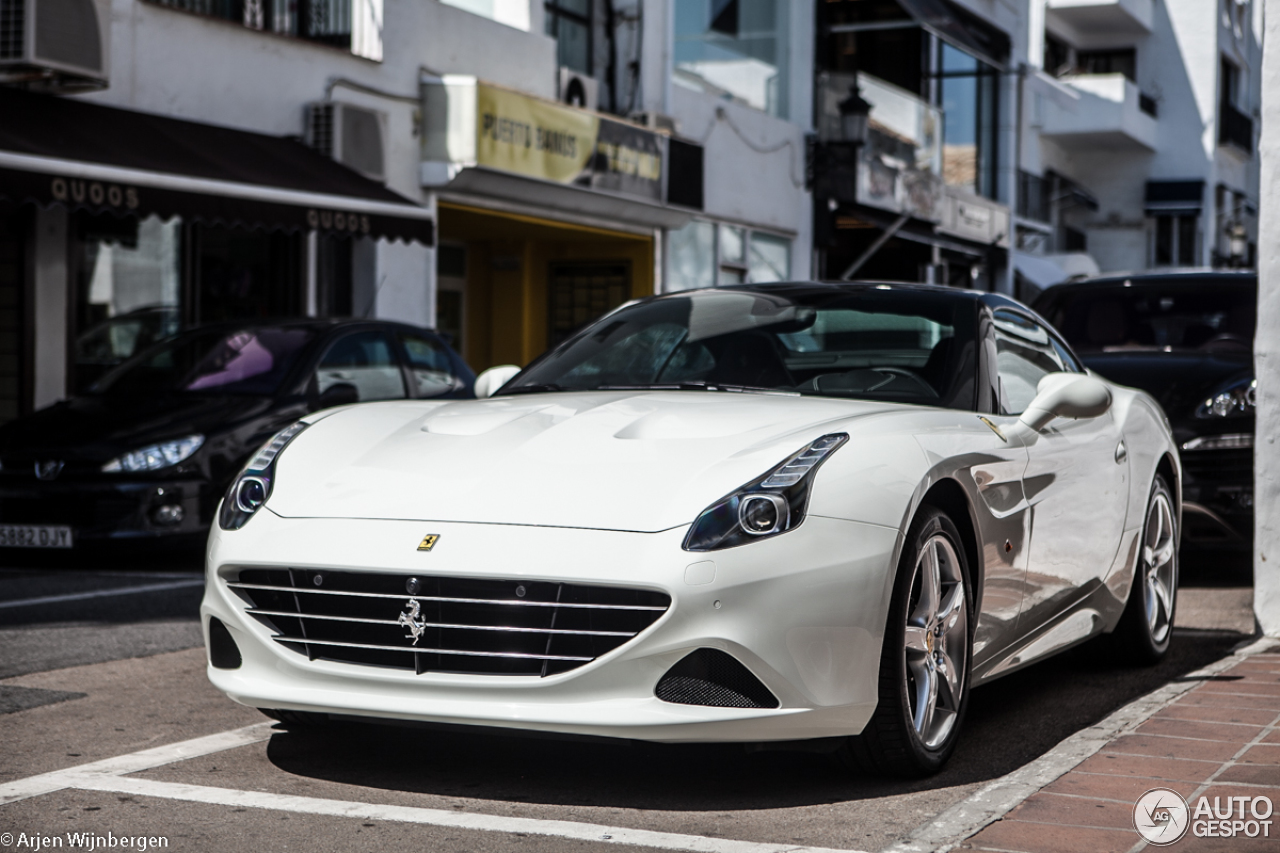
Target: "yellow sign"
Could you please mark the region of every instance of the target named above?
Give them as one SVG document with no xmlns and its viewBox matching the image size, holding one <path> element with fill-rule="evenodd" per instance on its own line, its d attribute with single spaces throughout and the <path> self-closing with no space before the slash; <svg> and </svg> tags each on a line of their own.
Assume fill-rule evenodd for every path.
<svg viewBox="0 0 1280 853">
<path fill-rule="evenodd" d="M 440 537 L 438 534 L 427 534 L 417 548 L 418 551 L 431 551 L 434 546 Z"/>
<path fill-rule="evenodd" d="M 476 159 L 478 165 L 559 183 L 572 183 L 589 167 L 594 153 L 601 120 L 595 115 L 479 83 L 477 87 L 477 138 Z"/>
</svg>

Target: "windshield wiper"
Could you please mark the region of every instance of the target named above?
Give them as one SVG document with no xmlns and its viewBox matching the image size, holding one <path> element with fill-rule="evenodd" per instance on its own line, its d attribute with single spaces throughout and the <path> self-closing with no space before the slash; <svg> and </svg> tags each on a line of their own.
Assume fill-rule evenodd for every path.
<svg viewBox="0 0 1280 853">
<path fill-rule="evenodd" d="M 708 391 L 738 393 L 760 393 L 777 394 L 791 396 L 799 396 L 798 392 L 782 389 L 766 387 L 720 383 L 710 383 L 703 381 L 685 381 L 680 383 L 625 385 L 605 385 L 597 386 L 595 390 L 616 391 L 636 391 L 641 390 L 664 391 Z"/>
<path fill-rule="evenodd" d="M 559 385 L 552 383 L 542 383 L 517 386 L 509 388 L 503 388 L 493 396 L 502 396 L 525 393 L 560 392 L 567 390 Z"/>
</svg>

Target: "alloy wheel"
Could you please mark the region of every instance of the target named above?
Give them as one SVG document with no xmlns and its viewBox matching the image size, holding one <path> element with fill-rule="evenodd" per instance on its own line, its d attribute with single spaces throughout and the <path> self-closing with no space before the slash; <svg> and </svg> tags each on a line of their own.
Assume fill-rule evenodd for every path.
<svg viewBox="0 0 1280 853">
<path fill-rule="evenodd" d="M 964 690 L 968 652 L 967 608 L 961 563 L 950 540 L 945 535 L 935 534 L 926 541 L 916 561 L 904 637 L 908 699 L 912 725 L 923 745 L 933 749 L 946 741 L 956 722 Z"/>
<path fill-rule="evenodd" d="M 1177 537 L 1171 502 L 1163 491 L 1156 491 L 1150 503 L 1145 526 L 1142 553 L 1142 573 L 1145 590 L 1144 603 L 1148 630 L 1153 641 L 1158 644 L 1163 642 L 1171 628 L 1176 580 L 1176 563 L 1175 556 Z"/>
</svg>

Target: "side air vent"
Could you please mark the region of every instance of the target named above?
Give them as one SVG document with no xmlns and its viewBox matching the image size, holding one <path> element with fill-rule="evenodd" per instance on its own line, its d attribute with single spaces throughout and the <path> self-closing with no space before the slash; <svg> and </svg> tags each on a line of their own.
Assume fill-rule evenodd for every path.
<svg viewBox="0 0 1280 853">
<path fill-rule="evenodd" d="M 367 177 L 380 181 L 385 180 L 384 143 L 385 114 L 377 111 L 338 102 L 316 102 L 307 105 L 305 117 L 305 138 L 308 145 Z"/>
<path fill-rule="evenodd" d="M 108 54 L 109 0 L 0 0 L 0 82 L 22 84 L 50 91 L 65 92 L 88 91 L 107 87 Z"/>
<path fill-rule="evenodd" d="M 778 708 L 780 703 L 764 684 L 741 663 L 725 652 L 713 649 L 699 649 L 686 656 L 667 672 L 659 682 L 655 691 L 657 698 L 672 703 L 718 707 L 763 708 Z"/>
<path fill-rule="evenodd" d="M 215 617 L 210 617 L 209 628 L 209 644 L 208 649 L 210 662 L 215 668 L 224 669 L 238 669 L 242 664 L 241 654 L 230 633 L 223 622 Z"/>
</svg>

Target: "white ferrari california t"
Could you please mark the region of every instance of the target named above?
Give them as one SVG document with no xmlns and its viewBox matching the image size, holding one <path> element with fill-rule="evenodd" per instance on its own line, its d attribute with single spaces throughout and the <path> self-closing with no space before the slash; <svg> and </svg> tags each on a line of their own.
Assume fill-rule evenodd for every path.
<svg viewBox="0 0 1280 853">
<path fill-rule="evenodd" d="M 603 316 L 525 368 L 495 368 L 479 377 L 476 400 L 378 402 L 318 412 L 283 430 L 256 455 L 225 496 L 208 543 L 204 618 L 211 682 L 233 699 L 291 724 L 354 718 L 473 725 L 660 741 L 771 741 L 830 738 L 852 763 L 874 772 L 916 776 L 938 770 L 955 746 L 971 688 L 1102 633 L 1137 662 L 1158 660 L 1170 643 L 1178 571 L 1179 461 L 1164 414 L 1150 396 L 1089 374 L 1057 334 L 1025 306 L 1000 295 L 917 285 L 799 283 L 679 292 L 632 302 Z"/>
</svg>

